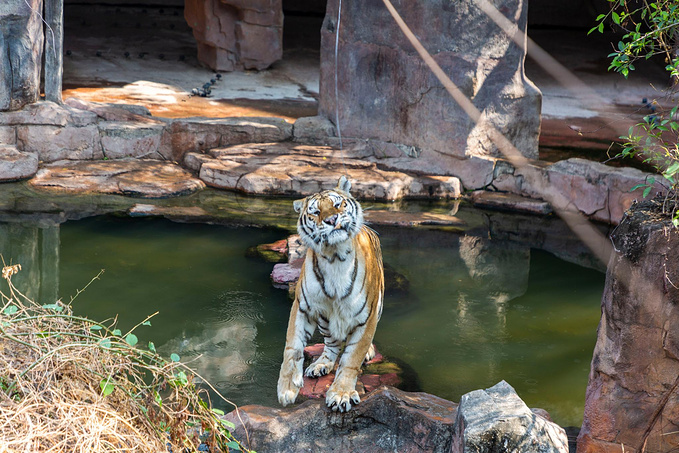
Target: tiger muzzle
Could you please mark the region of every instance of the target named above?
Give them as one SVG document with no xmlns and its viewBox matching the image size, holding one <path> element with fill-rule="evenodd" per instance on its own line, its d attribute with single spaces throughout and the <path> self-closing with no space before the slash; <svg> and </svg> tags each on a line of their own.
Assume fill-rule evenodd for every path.
<svg viewBox="0 0 679 453">
<path fill-rule="evenodd" d="M 334 215 L 328 217 L 323 220 L 323 224 L 324 223 L 331 226 L 336 226 L 336 225 L 338 218 L 338 214 L 334 214 Z"/>
</svg>

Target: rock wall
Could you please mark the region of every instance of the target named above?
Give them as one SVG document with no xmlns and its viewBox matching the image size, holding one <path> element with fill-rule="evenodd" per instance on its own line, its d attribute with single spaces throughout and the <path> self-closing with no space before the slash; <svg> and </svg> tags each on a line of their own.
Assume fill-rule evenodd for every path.
<svg viewBox="0 0 679 453">
<path fill-rule="evenodd" d="M 679 248 L 679 235 L 668 219 L 663 220 L 658 211 L 662 201 L 646 202 L 633 205 L 611 237 L 616 251 L 610 260 L 602 302 L 602 312 L 586 395 L 584 420 L 578 441 L 578 453 L 607 452 L 641 452 L 644 434 L 650 432 L 644 449 L 648 452 L 661 452 L 674 451 L 679 440 L 679 394 L 677 390 L 679 371 L 679 290 L 676 285 L 679 281 L 679 257 L 676 252 Z"/>
<path fill-rule="evenodd" d="M 184 13 L 188 24 L 192 29 L 198 45 L 198 60 L 215 71 L 231 71 L 241 69 L 265 69 L 282 57 L 282 39 L 283 23 L 282 0 L 186 0 Z"/>
<path fill-rule="evenodd" d="M 461 159 L 499 155 L 488 139 L 488 126 L 494 126 L 504 133 L 525 156 L 537 158 L 540 121 L 541 93 L 524 75 L 525 52 L 508 38 L 471 0 L 452 2 L 444 0 L 429 0 L 418 2 L 398 2 L 396 7 L 405 21 L 442 68 L 483 113 L 483 120 L 476 126 L 446 92 L 403 35 L 381 1 L 344 2 L 339 36 L 337 98 L 335 94 L 335 40 L 337 25 L 338 0 L 330 0 L 322 30 L 320 97 L 319 114 L 335 122 L 335 105 L 339 105 L 339 122 L 344 136 L 372 140 L 376 157 L 400 159 L 400 165 L 429 172 L 434 168 L 455 175 Z M 527 2 L 523 0 L 493 0 L 493 4 L 521 30 L 526 28 Z"/>
<path fill-rule="evenodd" d="M 40 17 L 42 9 L 42 0 L 3 0 L 0 4 L 0 111 L 15 110 L 21 109 L 24 105 L 32 103 L 38 100 L 40 92 L 40 77 L 42 58 L 43 37 L 42 24 Z"/>
</svg>

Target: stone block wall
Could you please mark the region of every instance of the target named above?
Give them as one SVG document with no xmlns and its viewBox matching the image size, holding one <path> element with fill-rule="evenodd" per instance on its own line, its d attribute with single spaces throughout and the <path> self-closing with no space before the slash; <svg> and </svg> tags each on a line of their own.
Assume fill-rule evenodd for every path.
<svg viewBox="0 0 679 453">
<path fill-rule="evenodd" d="M 283 23 L 282 0 L 186 0 L 184 13 L 188 24 L 192 29 L 198 45 L 198 58 L 200 62 L 217 71 L 230 71 L 242 69 L 265 69 L 282 57 L 282 41 Z"/>
</svg>

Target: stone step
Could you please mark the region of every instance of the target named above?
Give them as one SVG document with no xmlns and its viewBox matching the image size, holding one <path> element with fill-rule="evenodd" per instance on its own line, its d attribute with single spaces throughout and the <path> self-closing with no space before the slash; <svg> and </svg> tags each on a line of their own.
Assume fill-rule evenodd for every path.
<svg viewBox="0 0 679 453">
<path fill-rule="evenodd" d="M 479 208 L 493 210 L 516 212 L 520 212 L 539 215 L 547 215 L 552 213 L 553 211 L 549 203 L 544 201 L 521 196 L 516 194 L 484 191 L 474 191 L 471 196 L 471 200 L 474 206 Z"/>
<path fill-rule="evenodd" d="M 66 193 L 91 193 L 125 195 L 141 198 L 166 198 L 190 194 L 204 188 L 205 184 L 186 170 L 175 164 L 156 160 L 128 159 L 114 160 L 82 161 L 61 161 L 44 165 L 30 181 L 30 185 L 37 188 Z"/>
<path fill-rule="evenodd" d="M 357 158 L 343 156 L 342 151 L 331 147 L 302 145 L 293 142 L 267 143 L 256 143 L 211 149 L 206 153 L 187 153 L 183 164 L 197 172 L 200 178 L 209 186 L 252 194 L 304 196 L 335 187 L 340 175 L 347 175 L 352 183 L 352 194 L 360 199 L 392 201 L 400 199 L 435 198 L 459 198 L 462 187 L 458 178 L 447 176 L 433 176 L 409 174 L 404 172 L 383 170 L 373 163 Z"/>
<path fill-rule="evenodd" d="M 31 152 L 25 152 L 19 151 L 15 145 L 0 145 L 0 182 L 13 181 L 29 178 L 35 175 L 38 169 L 38 154 Z"/>
</svg>

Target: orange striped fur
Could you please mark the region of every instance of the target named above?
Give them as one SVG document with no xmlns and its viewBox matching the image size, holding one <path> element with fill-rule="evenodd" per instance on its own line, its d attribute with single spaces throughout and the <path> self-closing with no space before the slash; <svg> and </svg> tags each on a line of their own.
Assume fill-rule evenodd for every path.
<svg viewBox="0 0 679 453">
<path fill-rule="evenodd" d="M 300 213 L 297 230 L 308 248 L 290 315 L 283 360 L 278 381 L 278 400 L 284 407 L 294 402 L 303 384 L 303 376 L 319 377 L 332 372 L 339 357 L 335 379 L 326 393 L 326 404 L 333 410 L 344 412 L 361 401 L 355 388 L 362 361 L 374 358 L 373 336 L 382 311 L 384 291 L 384 273 L 379 238 L 375 232 L 363 224 L 363 216 L 361 206 L 349 193 L 351 185 L 343 175 L 336 188 L 318 193 L 294 202 L 295 210 Z M 316 328 L 323 335 L 325 346 L 322 355 L 303 372 L 303 350 Z M 345 349 L 340 356 L 342 344 Z"/>
</svg>

